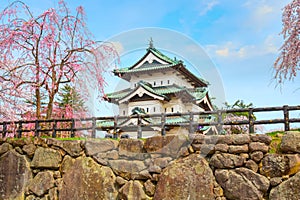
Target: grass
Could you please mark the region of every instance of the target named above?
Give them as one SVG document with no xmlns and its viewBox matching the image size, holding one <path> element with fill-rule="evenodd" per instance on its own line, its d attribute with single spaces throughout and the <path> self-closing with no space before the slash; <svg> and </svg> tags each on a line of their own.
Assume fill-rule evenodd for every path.
<svg viewBox="0 0 300 200">
<path fill-rule="evenodd" d="M 269 147 L 270 145 L 269 153 L 280 153 L 280 146 L 283 134 L 285 133 L 281 131 L 276 131 L 274 132 L 268 133 L 266 134 L 272 137 L 271 145 L 270 143 Z"/>
<path fill-rule="evenodd" d="M 53 139 L 61 141 L 78 141 L 90 139 L 97 140 L 114 140 L 119 141 L 120 139 L 121 138 L 116 139 L 112 138 L 94 138 L 78 137 L 67 137 L 61 138 L 59 137 L 53 138 L 49 136 L 43 136 L 39 138 L 48 139 Z M 28 138 L 30 138 L 33 142 L 34 138 L 35 137 L 24 137 L 20 138 L 6 138 L 6 140 L 11 141 L 26 140 Z"/>
<path fill-rule="evenodd" d="M 86 140 L 86 138 L 80 137 L 76 137 L 70 138 L 72 137 L 69 137 L 65 138 L 54 138 L 54 139 L 62 141 L 68 141 L 73 140 L 71 141 L 80 140 Z M 53 138 L 51 137 L 44 137 L 47 138 Z"/>
<path fill-rule="evenodd" d="M 284 136 L 285 131 L 272 131 L 274 132 L 265 133 L 265 134 L 270 136 L 272 137 L 272 141 L 271 141 L 269 153 L 281 153 L 280 150 L 280 146 L 282 138 L 283 134 Z M 295 128 L 297 129 L 293 129 L 290 131 L 300 131 L 300 128 Z"/>
</svg>

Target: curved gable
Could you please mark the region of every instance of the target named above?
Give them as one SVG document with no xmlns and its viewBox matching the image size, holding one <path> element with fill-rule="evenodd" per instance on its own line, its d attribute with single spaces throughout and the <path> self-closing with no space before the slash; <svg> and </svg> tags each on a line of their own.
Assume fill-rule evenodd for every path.
<svg viewBox="0 0 300 200">
<path fill-rule="evenodd" d="M 147 95 L 155 99 L 162 100 L 166 99 L 165 98 L 164 96 L 157 94 L 146 89 L 140 85 L 141 86 L 139 86 L 134 90 L 126 96 L 119 100 L 119 103 L 123 103 L 130 100 L 132 98 L 137 95 L 140 97 L 143 97 L 143 95 Z"/>
<path fill-rule="evenodd" d="M 147 65 L 154 63 L 162 65 L 172 64 L 176 62 L 162 54 L 157 50 L 153 48 L 148 48 L 147 51 L 147 53 L 136 63 L 132 66 L 128 68 L 130 69 L 128 70 L 140 68 L 142 66 L 146 64 Z"/>
</svg>

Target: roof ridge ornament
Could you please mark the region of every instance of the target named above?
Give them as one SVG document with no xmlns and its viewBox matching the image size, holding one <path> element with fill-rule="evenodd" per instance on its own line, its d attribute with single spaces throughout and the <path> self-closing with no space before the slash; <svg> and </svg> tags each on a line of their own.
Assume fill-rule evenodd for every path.
<svg viewBox="0 0 300 200">
<path fill-rule="evenodd" d="M 152 37 L 150 37 L 149 44 L 149 49 L 153 49 L 154 48 L 153 41 Z"/>
</svg>

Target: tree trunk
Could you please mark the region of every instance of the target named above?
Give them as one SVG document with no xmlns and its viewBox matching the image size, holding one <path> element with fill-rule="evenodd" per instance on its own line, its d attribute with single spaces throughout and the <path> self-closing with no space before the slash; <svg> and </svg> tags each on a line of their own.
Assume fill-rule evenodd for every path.
<svg viewBox="0 0 300 200">
<path fill-rule="evenodd" d="M 46 119 L 51 119 L 52 115 L 53 108 L 54 98 L 55 94 L 50 94 L 49 99 L 49 101 L 47 107 Z"/>
<path fill-rule="evenodd" d="M 40 89 L 38 88 L 37 87 L 35 91 L 36 95 L 35 93 L 36 97 L 36 118 L 39 119 L 41 118 L 41 98 Z"/>
</svg>

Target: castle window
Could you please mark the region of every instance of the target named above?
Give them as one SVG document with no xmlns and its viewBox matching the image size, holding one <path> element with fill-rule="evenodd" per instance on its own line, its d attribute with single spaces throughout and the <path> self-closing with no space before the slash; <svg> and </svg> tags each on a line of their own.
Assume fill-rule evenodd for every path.
<svg viewBox="0 0 300 200">
<path fill-rule="evenodd" d="M 163 81 L 161 81 L 161 85 L 163 85 Z"/>
<path fill-rule="evenodd" d="M 154 106 L 153 111 L 154 113 L 156 110 Z"/>
<path fill-rule="evenodd" d="M 165 108 L 165 112 L 167 112 L 167 108 Z"/>
<path fill-rule="evenodd" d="M 167 80 L 167 84 L 170 84 L 170 80 Z"/>
<path fill-rule="evenodd" d="M 155 80 L 153 83 L 154 87 L 156 84 Z"/>
<path fill-rule="evenodd" d="M 123 112 L 124 117 L 126 113 L 124 109 Z"/>
<path fill-rule="evenodd" d="M 172 112 L 174 112 L 174 108 L 172 106 L 171 111 Z"/>
<path fill-rule="evenodd" d="M 148 113 L 149 112 L 149 108 L 146 108 L 146 112 Z"/>
</svg>

